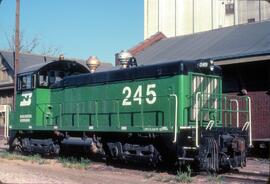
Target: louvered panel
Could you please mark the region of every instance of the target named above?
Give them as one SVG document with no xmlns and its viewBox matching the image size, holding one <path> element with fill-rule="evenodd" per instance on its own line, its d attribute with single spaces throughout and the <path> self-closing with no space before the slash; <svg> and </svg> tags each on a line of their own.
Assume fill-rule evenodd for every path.
<svg viewBox="0 0 270 184">
<path fill-rule="evenodd" d="M 210 120 L 209 113 L 211 111 L 215 111 L 218 107 L 218 99 L 219 87 L 218 80 L 216 77 L 203 75 L 192 74 L 192 80 L 191 88 L 192 86 L 191 93 L 192 91 L 191 106 L 191 110 L 190 119 L 191 121 L 195 121 L 196 115 L 195 106 L 196 108 L 196 95 L 199 91 L 203 95 L 200 95 L 200 102 L 202 102 L 198 104 L 199 110 L 199 114 L 204 117 L 202 117 L 203 121 L 207 121 L 206 122 Z"/>
</svg>

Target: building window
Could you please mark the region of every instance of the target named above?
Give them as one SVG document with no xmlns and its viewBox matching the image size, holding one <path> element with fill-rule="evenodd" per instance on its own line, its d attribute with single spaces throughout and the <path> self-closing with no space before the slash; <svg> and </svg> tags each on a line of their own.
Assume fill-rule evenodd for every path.
<svg viewBox="0 0 270 184">
<path fill-rule="evenodd" d="M 255 22 L 255 18 L 251 18 L 246 21 L 249 23 Z"/>
<path fill-rule="evenodd" d="M 225 4 L 225 14 L 228 15 L 234 14 L 234 3 L 227 3 L 229 4 Z"/>
</svg>

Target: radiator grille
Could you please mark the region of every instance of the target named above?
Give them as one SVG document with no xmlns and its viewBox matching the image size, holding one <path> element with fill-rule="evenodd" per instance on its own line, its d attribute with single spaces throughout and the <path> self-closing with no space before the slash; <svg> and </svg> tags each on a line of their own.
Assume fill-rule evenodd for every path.
<svg viewBox="0 0 270 184">
<path fill-rule="evenodd" d="M 212 110 L 213 114 L 217 110 L 218 106 L 218 98 L 220 90 L 219 88 L 220 84 L 219 85 L 220 80 L 219 77 L 215 76 L 209 76 L 196 74 L 192 74 L 191 77 L 192 77 L 191 82 L 192 80 L 191 91 L 192 95 L 191 93 L 192 98 L 191 103 L 191 114 L 190 118 L 193 122 L 195 120 L 196 114 L 195 108 L 196 106 L 196 95 L 199 91 L 201 93 L 200 98 L 200 102 L 198 105 L 200 111 L 204 111 L 199 113 L 203 116 L 203 121 L 209 121 L 210 119 L 210 114 Z"/>
</svg>

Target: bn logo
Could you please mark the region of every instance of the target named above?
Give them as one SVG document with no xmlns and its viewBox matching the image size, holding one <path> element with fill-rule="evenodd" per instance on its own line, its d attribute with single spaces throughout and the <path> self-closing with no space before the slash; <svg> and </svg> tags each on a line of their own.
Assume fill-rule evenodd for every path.
<svg viewBox="0 0 270 184">
<path fill-rule="evenodd" d="M 21 102 L 20 103 L 21 108 L 23 106 L 27 106 L 31 105 L 32 92 L 23 92 L 22 94 L 22 98 L 23 98 Z"/>
</svg>

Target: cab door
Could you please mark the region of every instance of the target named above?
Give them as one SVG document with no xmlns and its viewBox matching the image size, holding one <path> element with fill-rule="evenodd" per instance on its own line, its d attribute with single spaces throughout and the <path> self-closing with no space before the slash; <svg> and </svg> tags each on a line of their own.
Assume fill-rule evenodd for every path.
<svg viewBox="0 0 270 184">
<path fill-rule="evenodd" d="M 35 84 L 36 78 L 35 80 L 35 75 L 32 73 L 22 73 L 24 74 L 19 74 L 17 80 L 17 84 L 16 105 L 16 119 L 14 123 L 17 124 L 14 126 L 20 128 L 25 129 L 32 129 L 34 124 L 35 112 Z"/>
</svg>

